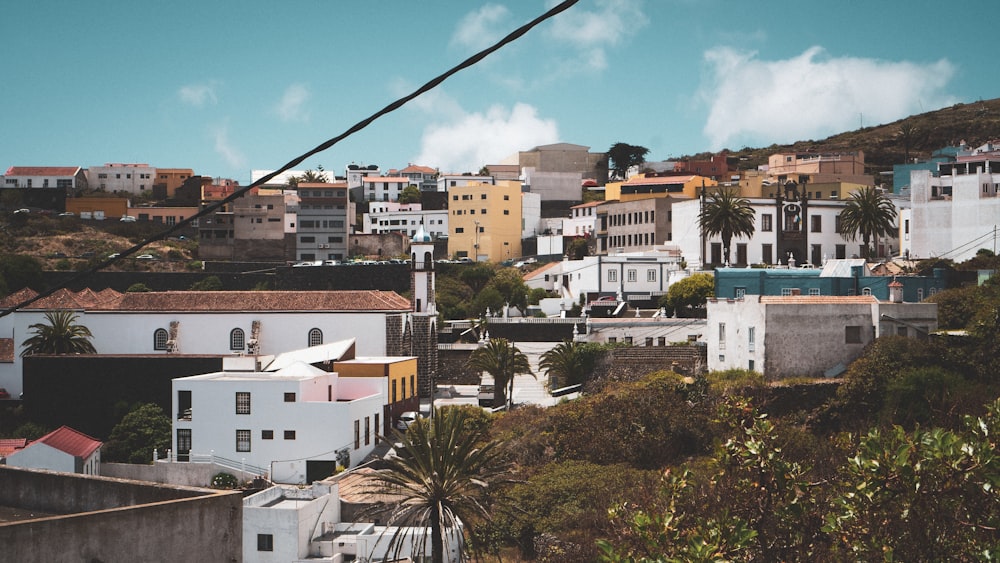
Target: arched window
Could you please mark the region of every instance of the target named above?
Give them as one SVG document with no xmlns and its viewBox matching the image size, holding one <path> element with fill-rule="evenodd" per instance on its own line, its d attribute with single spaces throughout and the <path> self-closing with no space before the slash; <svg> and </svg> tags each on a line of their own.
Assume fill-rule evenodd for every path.
<svg viewBox="0 0 1000 563">
<path fill-rule="evenodd" d="M 230 350 L 244 350 L 245 346 L 245 334 L 243 330 L 239 328 L 236 328 L 231 331 L 230 336 Z"/>
<path fill-rule="evenodd" d="M 862 289 L 862 294 L 867 296 L 872 294 L 872 291 L 870 287 L 866 287 Z"/>
<path fill-rule="evenodd" d="M 321 330 L 317 328 L 313 328 L 309 330 L 308 337 L 308 346 L 315 346 L 323 344 L 323 334 Z"/>
<path fill-rule="evenodd" d="M 154 350 L 167 350 L 167 343 L 169 335 L 167 330 L 161 328 L 155 330 L 153 335 L 154 343 Z"/>
</svg>

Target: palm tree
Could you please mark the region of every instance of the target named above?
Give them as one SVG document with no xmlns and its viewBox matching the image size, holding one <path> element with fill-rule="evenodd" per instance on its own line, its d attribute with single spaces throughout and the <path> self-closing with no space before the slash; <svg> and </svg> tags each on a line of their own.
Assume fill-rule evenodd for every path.
<svg viewBox="0 0 1000 563">
<path fill-rule="evenodd" d="M 583 351 L 583 344 L 567 340 L 542 354 L 539 366 L 550 378 L 550 382 L 558 382 L 563 385 L 572 385 L 581 382 L 592 367 L 587 356 Z M 552 383 L 553 388 L 556 383 Z"/>
<path fill-rule="evenodd" d="M 474 351 L 467 362 L 469 368 L 488 373 L 494 377 L 495 389 L 494 406 L 509 406 L 512 397 L 514 378 L 515 374 L 525 373 L 533 375 L 527 357 L 512 343 L 503 338 L 493 338 L 483 346 Z"/>
<path fill-rule="evenodd" d="M 25 348 L 22 353 L 21 357 L 36 354 L 92 354 L 97 352 L 89 339 L 94 337 L 86 326 L 75 324 L 78 316 L 70 311 L 63 310 L 44 313 L 48 324 L 36 323 L 29 326 L 34 335 L 25 340 L 22 344 Z"/>
<path fill-rule="evenodd" d="M 477 517 L 489 518 L 488 512 L 480 500 L 491 482 L 502 473 L 498 455 L 498 442 L 486 441 L 488 426 L 474 424 L 470 409 L 446 407 L 435 410 L 432 418 L 416 420 L 405 433 L 394 431 L 397 456 L 388 459 L 388 468 L 376 476 L 379 491 L 401 499 L 389 520 L 391 526 L 412 526 L 431 529 L 431 561 L 442 562 L 444 557 L 445 539 L 460 540 L 465 528 Z M 414 543 L 413 555 L 426 553 L 426 535 L 421 535 Z M 400 554 L 403 535 L 398 530 L 390 540 L 397 558 Z"/>
<path fill-rule="evenodd" d="M 300 176 L 296 176 L 288 178 L 288 186 L 293 189 L 297 188 L 299 183 L 324 183 L 328 181 L 326 174 L 322 166 L 318 166 L 318 171 L 308 170 Z"/>
<path fill-rule="evenodd" d="M 840 216 L 841 233 L 847 240 L 855 240 L 859 234 L 863 240 L 865 259 L 871 259 L 870 241 L 879 237 L 891 235 L 896 232 L 895 221 L 897 213 L 894 205 L 881 191 L 866 185 L 852 194 Z"/>
<path fill-rule="evenodd" d="M 737 191 L 732 189 L 723 189 L 711 195 L 709 200 L 705 202 L 699 216 L 699 222 L 703 236 L 722 236 L 725 263 L 729 264 L 731 241 L 733 237 L 750 237 L 754 234 L 755 214 L 748 200 L 739 196 Z"/>
</svg>

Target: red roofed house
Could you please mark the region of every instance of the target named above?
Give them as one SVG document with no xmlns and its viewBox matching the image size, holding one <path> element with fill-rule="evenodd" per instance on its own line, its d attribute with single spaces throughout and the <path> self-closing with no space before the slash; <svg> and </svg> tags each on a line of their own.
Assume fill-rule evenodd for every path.
<svg viewBox="0 0 1000 563">
<path fill-rule="evenodd" d="M 96 475 L 100 475 L 100 451 L 102 442 L 66 426 L 63 426 L 11 453 L 6 460 L 7 465 L 16 467 Z"/>
<path fill-rule="evenodd" d="M 80 167 L 43 166 L 32 167 L 11 166 L 4 175 L 3 188 L 64 188 L 70 190 L 74 190 L 87 187 L 87 180 L 84 170 Z"/>
</svg>

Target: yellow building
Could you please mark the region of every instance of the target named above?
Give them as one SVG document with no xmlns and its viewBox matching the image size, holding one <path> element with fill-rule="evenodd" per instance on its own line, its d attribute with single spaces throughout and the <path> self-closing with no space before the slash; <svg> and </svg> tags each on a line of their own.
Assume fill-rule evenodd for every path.
<svg viewBox="0 0 1000 563">
<path fill-rule="evenodd" d="M 495 185 L 479 183 L 462 186 L 450 187 L 448 191 L 449 217 L 449 231 L 448 252 L 450 256 L 458 258 L 470 258 L 477 261 L 490 261 L 497 262 L 521 256 L 522 214 L 522 196 L 520 181 L 498 181 Z"/>
<path fill-rule="evenodd" d="M 605 200 L 630 201 L 652 197 L 665 197 L 694 198 L 699 195 L 702 186 L 709 187 L 717 186 L 718 182 L 710 178 L 694 175 L 648 176 L 641 174 L 635 176 L 624 182 L 613 182 L 605 185 Z"/>
<path fill-rule="evenodd" d="M 102 219 L 117 220 L 121 217 L 129 213 L 129 202 L 126 198 L 110 197 L 81 197 L 79 198 L 67 198 L 65 208 L 66 212 L 72 212 L 84 219 Z"/>
<path fill-rule="evenodd" d="M 398 357 L 359 357 L 348 360 L 334 362 L 333 369 L 341 378 L 364 377 L 384 377 L 387 403 L 381 418 L 375 425 L 379 434 L 384 436 L 389 434 L 389 430 L 401 413 L 409 411 L 419 411 L 419 399 L 417 385 L 418 358 L 414 356 L 402 356 Z"/>
<path fill-rule="evenodd" d="M 156 178 L 153 184 L 154 190 L 163 189 L 166 197 L 173 197 L 175 192 L 186 180 L 194 175 L 193 169 L 156 168 Z"/>
</svg>

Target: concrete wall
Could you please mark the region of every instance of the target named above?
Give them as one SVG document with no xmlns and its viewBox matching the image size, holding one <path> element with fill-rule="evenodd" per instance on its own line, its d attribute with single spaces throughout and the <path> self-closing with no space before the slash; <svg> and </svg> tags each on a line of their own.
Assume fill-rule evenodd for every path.
<svg viewBox="0 0 1000 563">
<path fill-rule="evenodd" d="M 102 462 L 101 467 L 101 475 L 105 477 L 193 487 L 209 487 L 213 477 L 220 472 L 230 473 L 240 479 L 239 471 L 211 463 L 170 463 L 161 461 L 155 464 L 146 465 Z M 159 452 L 162 456 L 167 452 Z"/>
<path fill-rule="evenodd" d="M 75 561 L 201 561 L 242 562 L 242 498 L 240 492 L 223 492 L 181 487 L 171 487 L 138 482 L 0 467 L 0 505 L 62 515 L 0 524 L 0 543 L 5 561 L 32 562 Z"/>
</svg>

